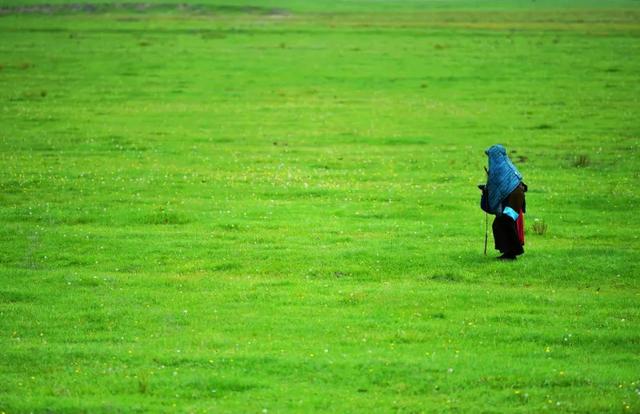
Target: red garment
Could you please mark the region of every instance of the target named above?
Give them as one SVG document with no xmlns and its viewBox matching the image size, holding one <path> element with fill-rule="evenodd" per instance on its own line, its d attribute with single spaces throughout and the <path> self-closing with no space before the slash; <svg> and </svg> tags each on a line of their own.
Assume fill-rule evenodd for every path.
<svg viewBox="0 0 640 414">
<path fill-rule="evenodd" d="M 519 213 L 518 218 L 516 221 L 516 228 L 520 244 L 524 246 L 525 242 L 524 231 L 524 214 L 522 210 L 519 210 Z"/>
</svg>

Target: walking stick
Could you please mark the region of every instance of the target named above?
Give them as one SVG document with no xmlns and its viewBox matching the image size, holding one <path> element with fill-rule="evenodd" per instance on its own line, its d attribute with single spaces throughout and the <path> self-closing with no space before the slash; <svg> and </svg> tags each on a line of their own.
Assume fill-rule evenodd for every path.
<svg viewBox="0 0 640 414">
<path fill-rule="evenodd" d="M 487 253 L 487 249 L 488 233 L 488 214 L 485 210 L 485 230 L 484 249 L 484 254 L 486 257 Z M 484 170 L 487 176 L 490 175 L 486 166 L 483 166 Z M 485 187 L 482 188 L 484 195 L 484 188 L 487 188 Z"/>
<path fill-rule="evenodd" d="M 488 213 L 485 212 L 485 229 L 484 248 L 484 254 L 486 257 L 487 253 L 487 249 L 488 233 Z"/>
</svg>

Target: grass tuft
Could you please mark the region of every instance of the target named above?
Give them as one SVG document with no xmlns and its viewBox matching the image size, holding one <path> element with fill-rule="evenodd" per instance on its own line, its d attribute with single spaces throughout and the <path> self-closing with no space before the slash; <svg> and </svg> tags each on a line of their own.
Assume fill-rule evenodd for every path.
<svg viewBox="0 0 640 414">
<path fill-rule="evenodd" d="M 591 163 L 589 156 L 584 154 L 577 155 L 574 159 L 573 165 L 578 168 L 584 168 L 588 167 Z"/>
<path fill-rule="evenodd" d="M 546 234 L 548 227 L 548 226 L 544 221 L 543 219 L 539 219 L 535 218 L 532 227 L 534 234 L 542 236 Z"/>
<path fill-rule="evenodd" d="M 181 225 L 189 223 L 189 219 L 184 215 L 178 212 L 172 210 L 167 207 L 163 206 L 157 208 L 151 213 L 143 217 L 141 222 L 142 224 L 163 225 Z"/>
</svg>

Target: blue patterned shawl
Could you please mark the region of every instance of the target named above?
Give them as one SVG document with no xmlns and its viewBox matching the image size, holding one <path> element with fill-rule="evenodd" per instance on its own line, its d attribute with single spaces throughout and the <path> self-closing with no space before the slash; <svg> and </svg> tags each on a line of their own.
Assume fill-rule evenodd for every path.
<svg viewBox="0 0 640 414">
<path fill-rule="evenodd" d="M 485 151 L 488 157 L 488 178 L 486 188 L 488 192 L 488 203 L 489 211 L 494 214 L 500 214 L 500 204 L 518 185 L 522 180 L 522 176 L 506 154 L 505 148 L 501 145 L 497 144 L 492 146 Z"/>
</svg>

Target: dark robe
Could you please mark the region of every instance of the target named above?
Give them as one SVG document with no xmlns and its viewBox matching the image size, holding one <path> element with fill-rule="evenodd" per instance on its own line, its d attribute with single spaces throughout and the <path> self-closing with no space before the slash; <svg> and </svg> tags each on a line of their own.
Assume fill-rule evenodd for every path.
<svg viewBox="0 0 640 414">
<path fill-rule="evenodd" d="M 495 249 L 498 250 L 506 256 L 513 257 L 523 254 L 524 252 L 523 246 L 524 242 L 524 238 L 520 238 L 516 222 L 509 216 L 505 214 L 497 215 L 492 225 L 495 244 Z M 503 209 L 510 206 L 514 211 L 518 212 L 521 217 L 526 208 L 525 201 L 525 196 L 526 186 L 520 183 L 516 188 L 508 197 L 503 200 L 502 205 Z"/>
</svg>

